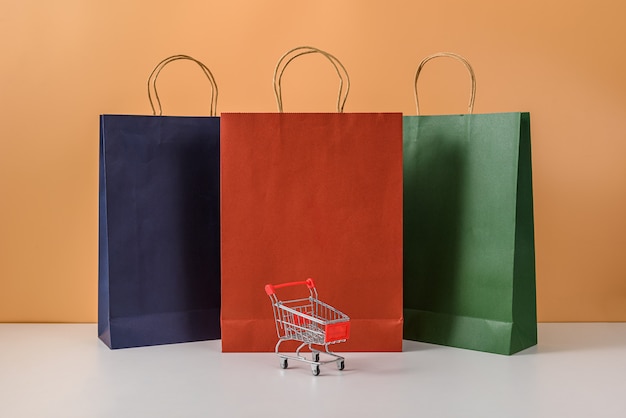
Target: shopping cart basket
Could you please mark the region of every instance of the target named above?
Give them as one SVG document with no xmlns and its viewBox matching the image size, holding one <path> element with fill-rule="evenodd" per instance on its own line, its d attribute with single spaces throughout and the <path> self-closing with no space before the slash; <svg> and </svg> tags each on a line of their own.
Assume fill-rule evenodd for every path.
<svg viewBox="0 0 626 418">
<path fill-rule="evenodd" d="M 350 326 L 349 317 L 331 306 L 320 301 L 313 279 L 309 278 L 307 280 L 274 285 L 269 284 L 265 286 L 265 290 L 272 303 L 277 334 L 279 339 L 275 348 L 275 353 L 279 356 L 281 368 L 286 369 L 288 365 L 288 358 L 310 364 L 314 376 L 320 375 L 320 365 L 336 362 L 338 370 L 343 370 L 345 365 L 345 359 L 329 350 L 329 345 L 346 341 L 349 337 Z M 276 295 L 276 289 L 298 285 L 306 285 L 309 291 L 309 296 L 304 298 L 280 301 Z M 289 355 L 279 352 L 279 348 L 282 342 L 293 340 L 301 342 L 294 355 Z M 301 354 L 301 350 L 307 345 L 311 351 L 311 360 Z M 320 354 L 328 355 L 332 359 L 320 361 Z M 324 346 L 324 351 L 316 350 L 312 345 Z"/>
</svg>

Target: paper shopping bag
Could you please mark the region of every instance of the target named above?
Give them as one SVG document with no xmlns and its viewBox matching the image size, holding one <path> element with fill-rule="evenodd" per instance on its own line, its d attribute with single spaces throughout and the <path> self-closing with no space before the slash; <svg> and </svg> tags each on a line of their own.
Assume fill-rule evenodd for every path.
<svg viewBox="0 0 626 418">
<path fill-rule="evenodd" d="M 98 335 L 111 349 L 193 341 L 220 338 L 219 316 L 220 312 L 219 147 L 219 118 L 117 115 L 101 115 L 100 120 L 99 255 Z M 160 115 L 160 104 L 156 90 L 156 78 L 163 67 L 173 61 L 184 59 L 195 61 L 217 87 L 207 67 L 190 57 L 178 55 L 164 60 L 155 68 L 149 80 L 151 104 L 156 96 Z M 215 113 L 215 89 L 210 112 Z"/>
<path fill-rule="evenodd" d="M 314 279 L 322 301 L 344 312 L 351 319 L 350 340 L 336 348 L 343 351 L 402 351 L 402 121 L 400 113 L 342 113 L 343 102 L 340 94 L 337 113 L 224 113 L 221 120 L 222 296 L 222 348 L 224 352 L 273 351 L 277 341 L 272 306 L 264 290 L 266 284 Z M 343 68 L 333 56 L 313 48 L 296 48 L 282 57 L 277 68 L 277 99 L 282 110 L 279 68 L 286 58 L 317 52 L 327 58 L 344 77 Z M 346 94 L 349 86 L 345 78 L 342 86 Z"/>
<path fill-rule="evenodd" d="M 475 79 L 468 62 L 458 55 L 447 53 L 427 57 L 418 68 L 416 80 L 423 65 L 433 57 L 448 56 L 462 60 L 472 74 L 472 96 L 469 114 L 433 116 L 405 116 L 403 120 L 404 166 L 404 335 L 407 339 L 502 354 L 511 354 L 537 344 L 532 178 L 530 138 L 530 118 L 528 113 L 472 114 Z"/>
</svg>

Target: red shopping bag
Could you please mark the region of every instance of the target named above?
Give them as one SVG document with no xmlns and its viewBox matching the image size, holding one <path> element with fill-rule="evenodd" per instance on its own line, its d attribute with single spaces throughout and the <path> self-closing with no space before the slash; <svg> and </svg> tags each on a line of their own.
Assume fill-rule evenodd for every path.
<svg viewBox="0 0 626 418">
<path fill-rule="evenodd" d="M 341 113 L 343 105 L 340 96 L 339 113 L 222 113 L 221 124 L 222 321 L 222 351 L 230 352 L 273 351 L 277 338 L 271 304 L 264 291 L 264 284 L 302 280 L 311 277 L 315 278 L 320 299 L 347 314 L 351 319 L 350 340 L 336 348 L 343 351 L 402 351 L 402 117 L 400 113 Z M 281 58 L 277 70 L 286 57 L 318 52 L 331 61 L 339 73 L 344 67 L 331 55 L 313 48 L 296 48 Z M 281 109 L 280 74 L 277 80 L 277 98 Z"/>
</svg>

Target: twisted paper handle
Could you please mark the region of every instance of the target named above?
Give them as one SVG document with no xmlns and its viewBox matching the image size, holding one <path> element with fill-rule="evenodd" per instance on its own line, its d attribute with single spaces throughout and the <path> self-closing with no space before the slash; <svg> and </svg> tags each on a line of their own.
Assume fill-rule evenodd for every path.
<svg viewBox="0 0 626 418">
<path fill-rule="evenodd" d="M 210 116 L 216 116 L 218 92 L 218 88 L 214 77 L 211 71 L 203 63 L 188 55 L 173 55 L 163 60 L 154 68 L 149 77 L 147 82 L 148 90 L 148 96 L 153 113 L 153 115 L 157 115 L 157 109 L 158 111 L 158 116 L 162 116 L 162 107 L 156 84 L 157 79 L 163 68 L 168 64 L 174 61 L 181 60 L 189 60 L 195 62 L 201 68 L 211 85 L 211 99 Z M 156 100 L 156 108 L 155 105 L 154 100 Z"/>
<path fill-rule="evenodd" d="M 317 48 L 306 46 L 302 46 L 290 50 L 280 58 L 275 68 L 273 79 L 274 91 L 279 112 L 283 113 L 282 89 L 281 82 L 283 74 L 288 64 L 298 57 L 313 53 L 319 53 L 328 59 L 335 69 L 340 79 L 339 90 L 337 101 L 337 111 L 342 114 L 349 91 L 350 85 L 349 76 L 343 64 L 334 56 L 324 51 Z"/>
<path fill-rule="evenodd" d="M 417 113 L 419 116 L 419 104 L 417 88 L 417 84 L 419 75 L 422 70 L 423 66 L 429 61 L 435 58 L 442 57 L 448 57 L 456 59 L 462 62 L 470 73 L 471 81 L 471 85 L 470 98 L 468 106 L 468 113 L 472 115 L 474 105 L 476 89 L 476 80 L 474 72 L 471 66 L 467 60 L 460 55 L 454 53 L 448 52 L 441 52 L 428 56 L 422 60 L 418 67 L 416 71 L 414 83 L 414 91 L 415 101 Z"/>
</svg>

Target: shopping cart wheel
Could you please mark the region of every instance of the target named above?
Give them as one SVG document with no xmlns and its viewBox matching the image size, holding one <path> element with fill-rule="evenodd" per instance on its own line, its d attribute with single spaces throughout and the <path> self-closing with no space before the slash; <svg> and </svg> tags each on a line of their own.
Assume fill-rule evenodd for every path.
<svg viewBox="0 0 626 418">
<path fill-rule="evenodd" d="M 344 360 L 340 360 L 337 362 L 337 366 L 338 370 L 344 370 L 345 364 Z"/>
<path fill-rule="evenodd" d="M 287 358 L 280 358 L 280 366 L 282 369 L 286 369 L 288 367 L 288 363 Z"/>
<path fill-rule="evenodd" d="M 318 376 L 320 373 L 320 369 L 319 365 L 312 365 L 312 373 L 314 376 Z"/>
<path fill-rule="evenodd" d="M 319 352 L 314 352 L 312 357 L 314 362 L 319 362 L 320 356 Z"/>
</svg>

